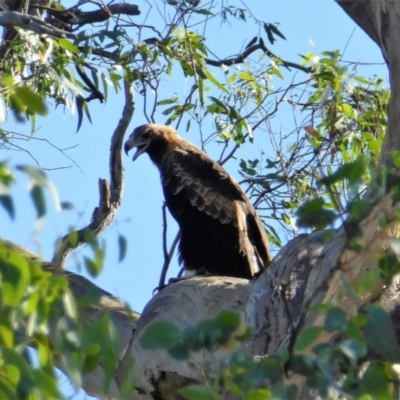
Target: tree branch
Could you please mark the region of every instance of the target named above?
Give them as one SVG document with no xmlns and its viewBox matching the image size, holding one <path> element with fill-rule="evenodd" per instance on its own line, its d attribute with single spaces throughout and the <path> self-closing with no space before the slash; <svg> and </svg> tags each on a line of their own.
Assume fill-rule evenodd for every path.
<svg viewBox="0 0 400 400">
<path fill-rule="evenodd" d="M 380 14 L 379 10 L 381 6 L 381 2 L 372 2 L 364 0 L 359 0 L 355 1 L 351 0 L 335 0 L 338 4 L 354 21 L 358 26 L 362 28 L 369 37 L 381 48 L 381 31 L 380 27 L 381 23 L 380 18 L 376 20 L 376 16 Z M 376 23 L 371 23 L 373 21 Z"/>
<path fill-rule="evenodd" d="M 136 16 L 141 14 L 139 6 L 131 4 L 120 3 L 118 4 L 110 4 L 101 8 L 101 9 L 93 11 L 83 12 L 79 9 L 72 10 L 56 10 L 52 8 L 46 8 L 52 16 L 63 21 L 64 22 L 73 25 L 77 25 L 81 26 L 87 24 L 91 24 L 105 21 L 114 15 L 125 15 Z"/>
<path fill-rule="evenodd" d="M 131 121 L 134 111 L 134 106 L 133 91 L 130 83 L 124 81 L 125 97 L 125 104 L 122 112 L 122 116 L 115 130 L 111 139 L 109 167 L 110 171 L 110 180 L 111 184 L 109 185 L 106 179 L 99 179 L 99 191 L 100 193 L 99 206 L 94 209 L 91 222 L 84 228 L 77 231 L 77 242 L 74 247 L 70 241 L 70 237 L 68 233 L 58 242 L 56 248 L 52 261 L 55 264 L 63 267 L 70 252 L 77 246 L 87 243 L 86 230 L 92 230 L 96 235 L 106 229 L 112 221 L 120 205 L 123 191 L 123 177 L 124 173 L 122 165 L 121 149 L 124 135 Z"/>
<path fill-rule="evenodd" d="M 25 30 L 29 30 L 39 34 L 46 34 L 55 37 L 60 38 L 64 38 L 77 39 L 76 35 L 69 32 L 64 31 L 53 26 L 43 21 L 39 18 L 29 15 L 11 11 L 7 11 L 5 12 L 0 12 L 0 26 L 10 29 L 17 27 Z"/>
<path fill-rule="evenodd" d="M 228 58 L 220 60 L 213 60 L 206 58 L 205 60 L 208 65 L 216 66 L 220 66 L 224 65 L 229 66 L 241 63 L 243 63 L 248 56 L 257 50 L 262 50 L 271 58 L 278 60 L 278 63 L 287 68 L 294 68 L 302 71 L 307 73 L 311 72 L 311 68 L 307 67 L 291 62 L 283 60 L 277 56 L 272 53 L 265 45 L 260 37 L 259 43 L 251 46 L 247 48 L 241 53 L 235 57 Z"/>
</svg>

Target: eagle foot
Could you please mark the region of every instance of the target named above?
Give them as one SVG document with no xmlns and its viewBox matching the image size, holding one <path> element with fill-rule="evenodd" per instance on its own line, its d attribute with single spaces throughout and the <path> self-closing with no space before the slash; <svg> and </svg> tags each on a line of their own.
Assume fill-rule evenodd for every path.
<svg viewBox="0 0 400 400">
<path fill-rule="evenodd" d="M 153 297 L 157 291 L 158 292 L 159 292 L 164 289 L 168 286 L 174 283 L 188 279 L 184 277 L 179 277 L 177 278 L 171 278 L 169 279 L 167 284 L 160 285 L 153 289 Z"/>
</svg>

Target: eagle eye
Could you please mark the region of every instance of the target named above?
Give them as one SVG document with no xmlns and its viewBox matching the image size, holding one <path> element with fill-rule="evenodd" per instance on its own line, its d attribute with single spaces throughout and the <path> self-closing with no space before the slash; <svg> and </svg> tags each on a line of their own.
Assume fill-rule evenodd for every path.
<svg viewBox="0 0 400 400">
<path fill-rule="evenodd" d="M 146 130 L 141 136 L 143 137 L 141 138 L 149 139 L 151 136 L 151 132 L 150 130 Z"/>
</svg>

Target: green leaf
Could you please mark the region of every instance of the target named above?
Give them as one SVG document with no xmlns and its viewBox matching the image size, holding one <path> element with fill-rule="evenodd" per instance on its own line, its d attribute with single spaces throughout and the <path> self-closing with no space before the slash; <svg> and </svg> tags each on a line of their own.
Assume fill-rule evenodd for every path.
<svg viewBox="0 0 400 400">
<path fill-rule="evenodd" d="M 337 216 L 336 211 L 325 209 L 325 201 L 322 197 L 317 197 L 308 201 L 301 206 L 296 212 L 297 219 L 297 223 L 299 227 L 313 227 L 317 229 L 322 229 L 329 225 L 333 223 Z"/>
<path fill-rule="evenodd" d="M 107 102 L 108 96 L 108 84 L 106 76 L 103 71 L 102 73 L 101 71 L 101 77 L 103 86 L 103 90 L 105 102 Z"/>
<path fill-rule="evenodd" d="M 227 94 L 229 94 L 229 92 L 225 87 L 225 86 L 220 83 L 213 75 L 214 74 L 210 73 L 207 69 L 204 71 L 207 78 L 212 83 L 219 89 L 226 93 Z"/>
<path fill-rule="evenodd" d="M 267 24 L 269 25 L 269 29 L 274 33 L 276 34 L 283 39 L 286 40 L 286 38 L 283 34 L 278 28 L 275 24 Z"/>
<path fill-rule="evenodd" d="M 177 102 L 177 99 L 175 95 L 173 98 L 169 99 L 162 100 L 158 102 L 157 103 L 158 106 L 163 105 L 173 104 Z"/>
<path fill-rule="evenodd" d="M 326 178 L 326 184 L 331 185 L 344 180 L 348 180 L 350 185 L 353 185 L 359 182 L 362 178 L 367 169 L 368 163 L 368 158 L 365 156 L 358 156 L 356 160 L 352 162 L 343 164 L 335 173 L 331 175 Z"/>
<path fill-rule="evenodd" d="M 97 237 L 95 232 L 91 229 L 85 229 L 84 233 L 85 241 L 91 245 L 92 246 L 97 246 Z"/>
<path fill-rule="evenodd" d="M 92 277 L 96 277 L 101 271 L 101 266 L 93 260 L 90 258 L 86 256 L 84 256 L 84 261 L 86 268 L 88 272 Z"/>
<path fill-rule="evenodd" d="M 92 121 L 90 113 L 88 104 L 86 100 L 85 100 L 83 104 L 83 108 L 88 119 L 91 124 L 92 124 Z"/>
<path fill-rule="evenodd" d="M 362 278 L 356 289 L 357 290 L 357 294 L 359 297 L 363 296 L 376 286 L 379 281 L 381 271 L 377 268 L 367 272 Z"/>
<path fill-rule="evenodd" d="M 389 255 L 384 256 L 379 260 L 378 265 L 381 277 L 387 285 L 388 284 L 389 284 L 394 274 L 400 271 L 400 263 L 397 257 L 391 254 L 387 254 Z"/>
<path fill-rule="evenodd" d="M 394 165 L 399 169 L 400 169 L 400 151 L 398 150 L 393 150 L 391 154 Z"/>
<path fill-rule="evenodd" d="M 198 14 L 207 15 L 215 15 L 212 12 L 206 9 L 194 9 L 193 12 Z"/>
<path fill-rule="evenodd" d="M 76 105 L 78 116 L 78 121 L 76 133 L 77 132 L 80 130 L 82 124 L 83 118 L 83 106 L 85 102 L 85 100 L 82 95 L 77 95 L 75 101 L 76 101 Z"/>
<path fill-rule="evenodd" d="M 15 218 L 15 212 L 14 203 L 12 197 L 9 195 L 0 195 L 0 203 L 4 208 L 7 212 L 12 220 L 16 219 Z"/>
<path fill-rule="evenodd" d="M 179 390 L 179 392 L 185 399 L 190 400 L 222 400 L 222 399 L 219 394 L 215 392 L 215 391 L 208 387 L 200 385 L 191 385 Z"/>
<path fill-rule="evenodd" d="M 235 312 L 224 310 L 217 315 L 216 320 L 217 322 L 221 323 L 221 325 L 233 331 L 239 327 L 241 323 L 241 319 L 240 314 Z"/>
<path fill-rule="evenodd" d="M 14 334 L 10 327 L 5 325 L 6 324 L 1 324 L 0 327 L 0 335 L 2 338 L 2 340 L 7 347 L 12 348 L 14 345 Z"/>
<path fill-rule="evenodd" d="M 355 200 L 351 202 L 348 205 L 349 212 L 352 219 L 357 221 L 358 220 L 365 216 L 371 208 L 372 206 L 372 202 L 367 200 Z"/>
<path fill-rule="evenodd" d="M 373 349 L 384 357 L 387 361 L 399 363 L 400 359 L 400 349 L 395 332 L 393 328 L 392 322 L 387 312 L 377 305 L 368 305 L 366 307 L 369 317 L 364 333 L 368 343 Z"/>
<path fill-rule="evenodd" d="M 322 327 L 315 326 L 311 326 L 301 331 L 297 338 L 295 346 L 295 350 L 299 352 L 306 350 L 309 347 L 313 344 L 318 337 L 322 330 Z"/>
<path fill-rule="evenodd" d="M 182 332 L 173 324 L 169 322 L 165 321 L 158 321 L 150 324 L 145 330 L 139 341 L 140 345 L 145 349 L 150 350 L 167 349 L 171 347 L 175 346 L 181 341 L 182 337 Z"/>
<path fill-rule="evenodd" d="M 298 399 L 297 392 L 297 388 L 295 384 L 288 385 L 283 383 L 274 386 L 272 390 L 272 399 L 277 399 L 294 400 Z"/>
<path fill-rule="evenodd" d="M 45 215 L 46 213 L 46 206 L 45 201 L 44 192 L 42 187 L 36 184 L 34 184 L 31 189 L 30 192 L 31 197 L 35 206 L 37 215 L 36 218 L 39 219 Z"/>
<path fill-rule="evenodd" d="M 40 186 L 47 187 L 49 186 L 49 182 L 45 173 L 40 169 L 39 168 L 27 165 L 17 165 L 16 169 L 25 173 L 31 178 L 34 183 Z"/>
<path fill-rule="evenodd" d="M 58 399 L 63 397 L 59 391 L 57 386 L 57 382 L 54 376 L 50 376 L 41 370 L 33 370 L 33 377 L 35 384 L 35 386 L 39 389 L 50 398 Z"/>
<path fill-rule="evenodd" d="M 66 313 L 72 320 L 76 320 L 78 316 L 75 300 L 71 294 L 68 290 L 65 290 L 62 297 L 63 302 Z"/>
<path fill-rule="evenodd" d="M 72 248 L 76 248 L 78 244 L 78 232 L 72 228 L 70 226 L 70 231 L 68 235 L 68 240 Z"/>
<path fill-rule="evenodd" d="M 352 106 L 346 103 L 342 103 L 341 105 L 342 111 L 345 116 L 349 118 L 353 118 L 355 114 L 354 110 L 353 110 Z"/>
<path fill-rule="evenodd" d="M 267 400 L 271 398 L 271 391 L 267 389 L 258 389 L 258 390 L 250 392 L 245 395 L 244 400 Z"/>
<path fill-rule="evenodd" d="M 60 210 L 60 205 L 59 201 L 58 194 L 54 186 L 47 178 L 44 172 L 38 168 L 30 166 L 21 165 L 16 168 L 26 173 L 31 179 L 33 183 L 41 187 L 44 187 L 48 189 L 54 201 L 57 210 Z M 43 194 L 37 193 L 39 197 L 41 194 L 43 197 L 43 205 L 44 203 L 44 198 Z M 36 196 L 36 192 L 34 195 Z"/>
<path fill-rule="evenodd" d="M 275 75 L 279 77 L 282 80 L 284 80 L 284 76 L 283 75 L 280 71 L 278 67 L 274 66 L 272 66 L 269 72 L 270 72 L 271 75 Z"/>
<path fill-rule="evenodd" d="M 6 365 L 5 368 L 7 378 L 14 384 L 18 383 L 19 379 L 20 379 L 20 375 L 19 371 L 15 366 L 11 365 Z"/>
<path fill-rule="evenodd" d="M 266 379 L 274 381 L 277 381 L 283 377 L 284 369 L 282 362 L 279 356 L 273 355 L 264 358 L 259 361 L 258 366 L 262 372 L 262 376 Z"/>
<path fill-rule="evenodd" d="M 61 209 L 66 210 L 71 210 L 75 209 L 75 207 L 72 203 L 67 201 L 64 201 L 60 203 Z"/>
<path fill-rule="evenodd" d="M 383 366 L 375 363 L 371 363 L 365 372 L 363 373 L 361 381 L 364 392 L 367 396 L 368 400 L 372 398 L 382 400 L 393 400 L 393 393 L 389 388 L 393 386 L 389 382 L 387 374 Z"/>
<path fill-rule="evenodd" d="M 67 39 L 63 38 L 58 40 L 59 45 L 65 49 L 66 49 L 74 53 L 79 53 L 79 50 L 77 46 L 76 46 L 70 41 Z"/>
<path fill-rule="evenodd" d="M 1 354 L 6 364 L 15 366 L 18 370 L 23 381 L 25 387 L 29 387 L 33 386 L 34 380 L 33 382 L 32 370 L 24 358 L 19 353 L 12 349 L 9 349 L 5 347 L 2 347 Z"/>
<path fill-rule="evenodd" d="M 325 323 L 324 327 L 326 331 L 331 332 L 342 332 L 346 330 L 347 326 L 347 320 L 346 313 L 342 310 L 339 308 L 334 307 L 330 309 L 325 319 Z"/>
<path fill-rule="evenodd" d="M 15 392 L 14 388 L 10 381 L 12 380 L 10 379 L 6 379 L 6 377 L 3 378 L 2 373 L 0 376 L 0 398 L 5 399 L 16 399 Z"/>
<path fill-rule="evenodd" d="M 127 240 L 124 236 L 120 234 L 118 237 L 118 241 L 119 253 L 118 261 L 121 262 L 125 259 L 127 251 Z"/>
<path fill-rule="evenodd" d="M 47 116 L 47 106 L 43 100 L 38 94 L 34 92 L 29 88 L 25 86 L 17 86 L 15 89 L 15 95 L 21 100 L 25 107 L 27 107 L 31 112 L 36 113 L 43 116 Z"/>
<path fill-rule="evenodd" d="M 24 294 L 29 283 L 30 277 L 28 265 L 26 259 L 17 253 L 11 253 L 7 261 L 3 260 L 1 263 L 1 280 L 0 282 L 2 289 L 3 304 L 13 307 L 20 302 Z"/>
<path fill-rule="evenodd" d="M 339 347 L 346 356 L 352 361 L 352 365 L 357 365 L 358 360 L 363 357 L 367 354 L 367 348 L 365 344 L 358 340 L 348 339 L 339 345 Z"/>
<path fill-rule="evenodd" d="M 187 339 L 186 341 L 184 337 L 184 340 L 183 340 L 175 346 L 168 348 L 168 354 L 173 358 L 181 361 L 188 360 L 190 356 L 190 346 Z"/>
</svg>

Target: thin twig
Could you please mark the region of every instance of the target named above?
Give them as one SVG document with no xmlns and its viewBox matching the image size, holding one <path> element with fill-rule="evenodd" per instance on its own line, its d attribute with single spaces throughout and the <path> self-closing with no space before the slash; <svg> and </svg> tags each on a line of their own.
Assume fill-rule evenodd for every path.
<svg viewBox="0 0 400 400">
<path fill-rule="evenodd" d="M 247 48 L 241 53 L 235 57 L 228 58 L 220 60 L 213 60 L 206 58 L 205 61 L 208 65 L 216 66 L 220 66 L 224 65 L 229 66 L 241 63 L 243 63 L 247 57 L 257 50 L 262 50 L 271 58 L 275 59 L 281 65 L 287 68 L 294 68 L 302 71 L 307 73 L 311 72 L 312 68 L 303 66 L 299 64 L 288 61 L 283 60 L 274 54 L 265 46 L 264 42 L 260 38 L 260 42 Z"/>
<path fill-rule="evenodd" d="M 167 220 L 167 215 L 166 210 L 167 206 L 164 201 L 162 208 L 163 224 L 163 244 L 164 262 L 160 276 L 159 282 L 158 289 L 162 289 L 165 285 L 165 281 L 167 273 L 171 260 L 180 237 L 180 233 L 178 232 L 169 251 L 167 247 L 167 233 L 168 229 Z"/>
<path fill-rule="evenodd" d="M 172 244 L 167 258 L 164 263 L 160 277 L 159 284 L 159 289 L 163 288 L 165 285 L 165 280 L 168 269 L 174 253 L 179 242 L 180 238 L 180 231 L 178 231 Z"/>
</svg>

